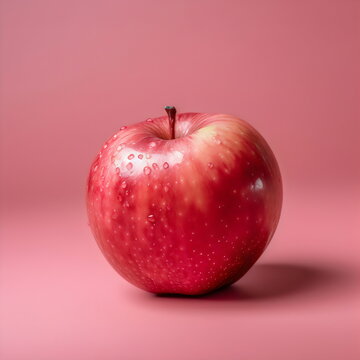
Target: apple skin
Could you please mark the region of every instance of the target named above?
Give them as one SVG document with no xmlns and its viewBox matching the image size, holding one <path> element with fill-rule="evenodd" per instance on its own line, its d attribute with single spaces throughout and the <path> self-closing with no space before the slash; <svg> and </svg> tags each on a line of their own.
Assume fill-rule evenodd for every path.
<svg viewBox="0 0 360 360">
<path fill-rule="evenodd" d="M 246 122 L 230 115 L 216 114 L 184 113 L 176 116 L 175 139 L 170 139 L 169 121 L 166 116 L 147 120 L 128 127 L 124 127 L 106 142 L 91 166 L 87 188 L 87 204 L 89 223 L 97 243 L 108 261 L 122 277 L 141 289 L 154 293 L 198 295 L 207 293 L 236 281 L 247 272 L 260 256 L 271 240 L 279 220 L 282 202 L 282 183 L 278 164 L 270 148 L 261 135 Z"/>
</svg>

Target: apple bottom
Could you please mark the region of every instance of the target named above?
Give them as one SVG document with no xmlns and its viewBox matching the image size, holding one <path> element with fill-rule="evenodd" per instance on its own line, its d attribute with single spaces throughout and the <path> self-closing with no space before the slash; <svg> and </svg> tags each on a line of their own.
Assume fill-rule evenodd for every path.
<svg viewBox="0 0 360 360">
<path fill-rule="evenodd" d="M 167 278 L 159 281 L 154 280 L 150 277 L 143 274 L 136 278 L 129 276 L 129 272 L 124 270 L 124 269 L 114 257 L 112 252 L 111 254 L 99 245 L 105 257 L 115 270 L 126 280 L 137 287 L 148 292 L 159 295 L 174 295 L 197 296 L 202 296 L 226 287 L 236 282 L 244 276 L 257 261 L 265 249 L 258 249 L 253 251 L 251 255 L 247 254 L 246 258 L 241 263 L 235 263 L 233 267 L 229 268 L 224 272 L 220 270 L 225 268 L 221 266 L 213 271 L 214 273 L 221 274 L 212 279 L 210 284 L 207 277 L 201 278 L 197 276 L 185 276 L 182 278 L 175 275 L 173 279 L 168 274 Z M 153 273 L 155 280 L 158 275 Z M 204 272 L 209 269 L 203 268 Z"/>
</svg>

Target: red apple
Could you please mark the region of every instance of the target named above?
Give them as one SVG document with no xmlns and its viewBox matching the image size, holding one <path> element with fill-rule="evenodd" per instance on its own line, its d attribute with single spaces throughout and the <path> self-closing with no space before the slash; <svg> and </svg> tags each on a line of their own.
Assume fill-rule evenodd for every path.
<svg viewBox="0 0 360 360">
<path fill-rule="evenodd" d="M 279 168 L 273 153 L 261 135 L 246 122 L 230 115 L 216 114 L 187 113 L 176 115 L 175 108 L 167 107 L 168 116 L 151 119 L 123 128 L 105 143 L 92 165 L 88 180 L 87 205 L 90 226 L 100 248 L 107 259 L 117 272 L 131 283 L 142 289 L 155 293 L 172 293 L 194 295 L 206 293 L 236 281 L 247 272 L 263 252 L 271 239 L 279 220 L 282 201 L 282 186 Z"/>
</svg>

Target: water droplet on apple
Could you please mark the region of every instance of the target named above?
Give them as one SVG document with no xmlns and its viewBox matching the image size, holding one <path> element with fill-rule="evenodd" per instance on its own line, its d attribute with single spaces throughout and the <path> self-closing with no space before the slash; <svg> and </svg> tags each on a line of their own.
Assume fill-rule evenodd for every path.
<svg viewBox="0 0 360 360">
<path fill-rule="evenodd" d="M 152 148 L 156 146 L 156 143 L 154 142 L 150 142 L 149 147 Z"/>
<path fill-rule="evenodd" d="M 128 157 L 129 160 L 131 160 L 135 157 L 134 154 L 130 154 Z"/>
<path fill-rule="evenodd" d="M 128 126 L 123 126 L 119 129 L 121 130 L 125 130 L 127 127 Z"/>
<path fill-rule="evenodd" d="M 258 178 L 255 182 L 255 186 L 254 184 L 255 190 L 262 190 L 264 186 L 262 181 L 261 178 Z"/>
<path fill-rule="evenodd" d="M 168 162 L 164 162 L 163 167 L 164 169 L 168 169 L 169 167 L 169 166 Z"/>
<path fill-rule="evenodd" d="M 124 190 L 127 186 L 127 184 L 125 180 L 123 182 L 122 180 L 121 186 Z"/>
<path fill-rule="evenodd" d="M 98 168 L 98 165 L 95 165 L 93 169 L 94 172 L 96 172 Z"/>
<path fill-rule="evenodd" d="M 148 122 L 152 122 L 154 121 L 150 118 L 149 118 L 145 121 Z"/>
<path fill-rule="evenodd" d="M 159 167 L 157 163 L 153 163 L 152 166 L 154 170 L 157 170 Z"/>
<path fill-rule="evenodd" d="M 104 147 L 105 150 L 108 146 L 107 144 L 104 144 L 103 148 Z"/>
<path fill-rule="evenodd" d="M 143 171 L 145 175 L 149 175 L 151 172 L 151 168 L 147 166 L 145 166 Z"/>
<path fill-rule="evenodd" d="M 143 159 L 143 154 L 139 154 L 138 157 L 139 159 Z"/>
<path fill-rule="evenodd" d="M 215 137 L 214 135 L 213 140 L 216 144 L 221 144 L 222 143 L 220 139 L 216 136 Z"/>
<path fill-rule="evenodd" d="M 215 165 L 211 162 L 209 162 L 208 165 L 209 168 L 213 168 L 214 166 Z"/>
<path fill-rule="evenodd" d="M 152 223 L 155 223 L 155 218 L 153 214 L 151 214 L 147 216 L 148 221 Z"/>
<path fill-rule="evenodd" d="M 133 168 L 133 164 L 131 162 L 126 165 L 127 170 L 129 170 L 129 171 Z"/>
</svg>

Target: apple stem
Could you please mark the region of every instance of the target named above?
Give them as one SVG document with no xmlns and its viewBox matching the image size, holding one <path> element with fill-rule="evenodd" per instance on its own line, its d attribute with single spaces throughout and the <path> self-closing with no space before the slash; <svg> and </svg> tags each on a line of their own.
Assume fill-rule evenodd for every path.
<svg viewBox="0 0 360 360">
<path fill-rule="evenodd" d="M 167 112 L 169 123 L 170 129 L 171 139 L 175 139 L 175 130 L 176 112 L 176 108 L 173 106 L 166 106 L 165 109 L 166 113 Z"/>
</svg>

